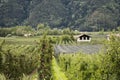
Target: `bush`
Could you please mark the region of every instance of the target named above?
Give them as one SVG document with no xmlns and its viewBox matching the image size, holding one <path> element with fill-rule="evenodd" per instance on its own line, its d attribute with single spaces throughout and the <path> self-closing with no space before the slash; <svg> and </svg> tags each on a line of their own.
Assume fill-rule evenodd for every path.
<svg viewBox="0 0 120 80">
<path fill-rule="evenodd" d="M 0 72 L 4 74 L 6 78 L 7 79 L 16 80 L 20 80 L 20 79 L 23 75 L 23 74 L 27 75 L 31 74 L 34 70 L 38 68 L 39 62 L 38 58 L 39 59 L 38 55 L 39 56 L 40 55 L 36 54 L 38 52 L 33 52 L 35 50 L 34 48 L 32 52 L 28 51 L 26 51 L 30 49 L 26 48 L 28 49 L 24 49 L 25 47 L 23 47 L 19 50 L 22 50 L 23 48 L 24 50 L 24 53 L 19 52 L 21 51 L 17 52 L 16 50 L 20 47 L 22 47 L 20 46 L 15 48 L 14 46 L 12 49 L 5 50 L 2 48 L 1 47 L 0 54 Z M 28 53 L 25 53 L 26 52 Z"/>
<path fill-rule="evenodd" d="M 71 43 L 74 41 L 72 37 L 69 35 L 62 35 L 61 38 L 61 43 L 66 43 L 64 44 Z"/>
</svg>

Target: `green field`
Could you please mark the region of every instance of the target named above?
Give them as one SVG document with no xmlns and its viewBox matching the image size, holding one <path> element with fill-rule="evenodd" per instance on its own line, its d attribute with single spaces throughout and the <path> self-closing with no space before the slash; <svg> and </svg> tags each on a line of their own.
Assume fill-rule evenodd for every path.
<svg viewBox="0 0 120 80">
<path fill-rule="evenodd" d="M 24 36 L 23 37 L 22 36 L 20 37 L 20 36 L 12 36 L 12 37 L 0 37 L 0 40 L 5 40 L 5 42 L 6 44 L 17 44 L 18 45 L 18 44 L 26 44 L 26 45 L 31 45 L 39 41 L 42 35 L 41 36 L 25 37 Z M 106 35 L 110 33 L 106 32 L 102 34 L 100 32 L 87 32 L 88 35 L 90 35 L 92 37 L 92 41 L 89 44 L 99 44 L 100 43 L 100 44 L 103 43 L 103 41 L 105 41 L 106 40 Z M 48 35 L 48 37 L 50 37 L 51 38 L 54 39 L 54 38 L 58 38 L 61 37 L 62 35 Z M 80 44 L 85 44 L 85 43 L 80 43 Z M 64 44 L 64 43 L 61 43 Z M 75 44 L 75 43 L 74 44 Z M 88 44 L 88 43 L 87 43 Z"/>
<path fill-rule="evenodd" d="M 55 36 L 48 36 L 44 39 L 45 38 L 40 36 L 28 37 L 29 38 L 16 36 L 12 37 L 0 37 L 0 80 L 39 80 L 39 78 L 42 78 L 46 80 L 95 80 L 119 80 L 119 63 L 120 57 L 119 51 L 120 53 L 120 47 L 119 38 L 112 37 L 114 38 L 110 41 L 106 41 L 106 34 L 108 33 L 103 34 L 97 33 L 89 33 L 90 36 L 92 36 L 92 41 L 90 42 L 81 43 L 77 43 L 73 41 L 72 42 L 70 41 L 66 42 L 66 41 L 67 40 L 58 42 L 57 39 L 59 39 L 64 40 L 60 38 L 63 35 Z M 54 50 L 56 45 L 58 46 L 57 51 L 61 50 L 67 52 L 58 52 L 61 54 L 56 54 Z M 96 47 L 103 45 L 101 46 L 106 45 L 105 46 L 101 48 L 99 52 L 94 53 L 93 51 L 96 51 Z M 75 51 L 77 50 L 81 49 L 80 50 L 85 49 L 86 53 L 85 52 Z M 90 54 L 86 52 L 92 52 Z M 106 51 L 103 50 L 105 47 Z M 51 56 L 53 57 L 51 59 L 50 55 Z"/>
</svg>

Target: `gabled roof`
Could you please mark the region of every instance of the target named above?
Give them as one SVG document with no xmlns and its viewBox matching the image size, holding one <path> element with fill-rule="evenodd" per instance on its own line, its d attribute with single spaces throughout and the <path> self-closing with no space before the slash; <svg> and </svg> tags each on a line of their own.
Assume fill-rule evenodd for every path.
<svg viewBox="0 0 120 80">
<path fill-rule="evenodd" d="M 92 37 L 86 34 L 82 34 L 80 35 L 75 35 L 74 38 L 76 39 L 81 37 L 82 36 Z"/>
<path fill-rule="evenodd" d="M 92 37 L 86 34 L 82 34 L 78 37 L 84 37 L 82 36 L 90 37 Z"/>
</svg>

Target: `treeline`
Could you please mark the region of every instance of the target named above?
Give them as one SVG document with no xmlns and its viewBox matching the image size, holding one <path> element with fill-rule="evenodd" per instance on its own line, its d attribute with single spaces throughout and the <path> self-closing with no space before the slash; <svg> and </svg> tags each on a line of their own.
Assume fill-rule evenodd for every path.
<svg viewBox="0 0 120 80">
<path fill-rule="evenodd" d="M 30 26 L 19 26 L 8 28 L 0 28 L 0 37 L 4 37 L 19 36 L 25 36 L 25 34 L 29 36 L 39 36 L 44 34 L 44 32 L 47 32 L 47 35 L 60 35 L 69 34 L 67 35 L 74 34 L 79 34 L 79 31 L 76 30 L 76 31 L 69 29 L 71 28 L 58 29 L 56 28 L 52 29 L 48 26 L 44 24 L 39 24 L 38 23 L 37 28 L 33 28 Z"/>
<path fill-rule="evenodd" d="M 3 37 L 11 37 L 12 35 L 17 36 L 24 36 L 24 34 L 28 34 L 33 32 L 34 31 L 31 26 L 15 26 L 17 27 L 5 28 L 0 28 L 0 36 Z"/>
<path fill-rule="evenodd" d="M 109 30 L 116 29 L 119 25 L 120 27 L 120 14 L 119 16 L 120 10 L 120 1 L 118 0 L 101 0 L 103 1 L 95 0 L 65 0 L 67 1 L 61 0 L 26 0 L 28 1 L 20 0 L 0 0 L 0 26 L 3 27 L 9 27 L 19 25 L 29 25 L 33 27 L 35 27 L 40 23 L 47 24 L 51 27 L 58 28 L 62 28 L 71 27 L 69 28 L 85 31 L 99 31 L 103 29 L 105 30 Z"/>
</svg>

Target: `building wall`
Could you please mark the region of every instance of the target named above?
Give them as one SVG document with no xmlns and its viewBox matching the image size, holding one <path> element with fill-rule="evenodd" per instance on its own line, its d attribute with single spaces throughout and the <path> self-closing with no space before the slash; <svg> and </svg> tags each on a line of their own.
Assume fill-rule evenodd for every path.
<svg viewBox="0 0 120 80">
<path fill-rule="evenodd" d="M 90 42 L 91 40 L 91 38 L 87 39 L 87 36 L 85 40 L 84 38 L 84 36 L 81 41 L 80 38 L 77 38 L 77 42 Z"/>
</svg>

